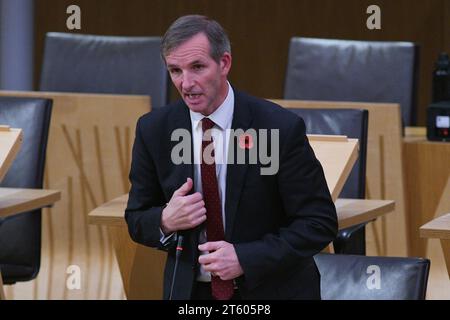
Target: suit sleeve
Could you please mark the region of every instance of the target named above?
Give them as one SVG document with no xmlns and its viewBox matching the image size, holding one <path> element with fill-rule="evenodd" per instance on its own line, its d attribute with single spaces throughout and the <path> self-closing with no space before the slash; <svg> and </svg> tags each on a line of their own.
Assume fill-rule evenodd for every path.
<svg viewBox="0 0 450 320">
<path fill-rule="evenodd" d="M 154 247 L 165 250 L 173 245 L 172 241 L 160 242 L 160 224 L 162 212 L 166 202 L 157 175 L 155 165 L 144 139 L 142 119 L 140 119 L 137 124 L 132 154 L 132 162 L 129 177 L 131 184 L 128 203 L 125 213 L 125 218 L 127 223 L 130 236 L 136 242 L 147 246 Z"/>
<path fill-rule="evenodd" d="M 281 141 L 280 152 L 280 165 L 277 177 L 278 187 L 285 214 L 285 224 L 281 226 L 276 234 L 266 234 L 262 239 L 252 242 L 235 244 L 236 253 L 243 269 L 246 285 L 250 288 L 254 288 L 272 274 L 286 271 L 299 264 L 302 258 L 311 257 L 319 252 L 335 239 L 337 231 L 337 219 L 335 207 L 332 201 L 320 163 L 316 158 L 305 134 L 305 126 L 302 119 L 298 118 L 288 132 L 285 141 Z"/>
</svg>

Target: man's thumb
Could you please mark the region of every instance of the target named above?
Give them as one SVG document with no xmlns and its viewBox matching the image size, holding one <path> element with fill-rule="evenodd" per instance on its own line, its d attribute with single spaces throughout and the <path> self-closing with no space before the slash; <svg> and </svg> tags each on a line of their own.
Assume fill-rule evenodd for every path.
<svg viewBox="0 0 450 320">
<path fill-rule="evenodd" d="M 193 186 L 193 182 L 191 178 L 187 178 L 187 180 L 180 188 L 176 190 L 174 195 L 180 196 L 184 196 L 191 190 Z"/>
</svg>

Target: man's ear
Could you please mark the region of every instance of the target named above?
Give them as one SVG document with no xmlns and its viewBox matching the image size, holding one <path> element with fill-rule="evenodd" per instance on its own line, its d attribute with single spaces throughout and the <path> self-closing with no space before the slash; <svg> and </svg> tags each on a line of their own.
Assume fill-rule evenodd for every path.
<svg viewBox="0 0 450 320">
<path fill-rule="evenodd" d="M 220 65 L 222 73 L 223 74 L 227 76 L 231 68 L 232 62 L 232 57 L 230 53 L 229 52 L 225 52 L 222 56 L 220 60 Z"/>
</svg>

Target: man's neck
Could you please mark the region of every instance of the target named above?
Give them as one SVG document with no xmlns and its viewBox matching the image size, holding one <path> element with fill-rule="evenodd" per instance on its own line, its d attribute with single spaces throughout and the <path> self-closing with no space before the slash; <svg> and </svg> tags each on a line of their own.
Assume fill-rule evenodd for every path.
<svg viewBox="0 0 450 320">
<path fill-rule="evenodd" d="M 227 81 L 225 81 L 224 85 L 223 83 L 223 88 L 221 88 L 220 92 L 221 92 L 219 101 L 220 101 L 212 110 L 208 110 L 204 113 L 201 114 L 206 117 L 210 115 L 216 111 L 220 106 L 222 106 L 225 100 L 228 95 L 229 89 L 229 82 Z"/>
</svg>

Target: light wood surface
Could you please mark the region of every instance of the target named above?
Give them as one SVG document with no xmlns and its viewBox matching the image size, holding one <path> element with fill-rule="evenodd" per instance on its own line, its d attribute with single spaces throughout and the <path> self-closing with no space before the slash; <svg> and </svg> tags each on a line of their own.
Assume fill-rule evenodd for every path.
<svg viewBox="0 0 450 320">
<path fill-rule="evenodd" d="M 41 208 L 52 205 L 60 199 L 61 192 L 56 190 L 28 189 L 12 188 L 0 188 L 0 217 L 4 218 L 5 217 Z M 0 301 L 6 298 L 3 285 L 1 271 L 0 269 Z"/>
<path fill-rule="evenodd" d="M 378 200 L 356 199 L 338 199 L 335 203 L 339 224 L 339 229 L 347 228 L 347 227 L 365 222 L 371 221 L 390 212 L 395 210 L 395 202 L 391 200 Z M 124 215 L 128 199 L 128 194 L 124 194 L 100 206 L 89 213 L 88 218 L 88 222 L 91 224 L 105 225 L 115 227 L 122 227 L 126 226 Z"/>
<path fill-rule="evenodd" d="M 166 259 L 166 253 L 155 249 L 143 246 L 132 241 L 129 235 L 124 215 L 128 199 L 128 193 L 99 206 L 89 213 L 88 218 L 89 223 L 95 225 L 108 226 L 111 233 L 116 255 L 125 292 L 127 299 L 134 299 L 157 300 L 162 299 L 163 281 L 163 272 Z"/>
<path fill-rule="evenodd" d="M 422 138 L 426 137 L 426 131 L 427 131 L 426 127 L 405 127 L 404 133 L 406 138 L 411 137 L 418 137 Z"/>
<path fill-rule="evenodd" d="M 4 217 L 24 212 L 49 206 L 61 199 L 61 192 L 56 190 L 28 189 L 10 188 L 0 188 L 0 217 Z"/>
<path fill-rule="evenodd" d="M 0 300 L 5 300 L 5 295 L 4 291 L 2 278 L 1 271 L 0 269 Z"/>
<path fill-rule="evenodd" d="M 128 200 L 129 194 L 127 193 L 116 198 L 108 202 L 103 204 L 96 208 L 88 214 L 88 223 L 93 224 L 121 227 L 126 226 L 126 223 L 124 219 L 124 215 Z"/>
<path fill-rule="evenodd" d="M 367 255 L 407 256 L 410 252 L 408 245 L 407 213 L 405 205 L 405 192 L 403 172 L 402 127 L 401 123 L 400 106 L 397 104 L 345 102 L 310 101 L 290 100 L 271 100 L 286 108 L 334 109 L 338 108 L 365 109 L 369 111 L 369 118 L 366 173 L 367 178 L 366 199 L 391 199 L 395 201 L 395 212 L 379 219 L 366 230 Z"/>
<path fill-rule="evenodd" d="M 308 136 L 309 138 L 310 144 L 317 158 L 321 163 L 323 168 L 327 184 L 331 194 L 333 201 L 336 201 L 355 163 L 358 156 L 358 139 L 349 139 L 344 136 L 336 136 L 316 135 L 314 136 Z"/>
<path fill-rule="evenodd" d="M 447 272 L 449 278 L 450 280 L 450 240 L 446 239 L 440 239 L 441 246 L 443 251 Z M 450 291 L 450 287 L 449 285 L 449 289 Z"/>
<path fill-rule="evenodd" d="M 351 226 L 356 225 L 374 220 L 386 214 L 395 210 L 395 202 L 392 200 L 379 200 L 357 199 L 337 199 L 336 203 L 335 203 L 338 216 L 339 229 L 343 229 Z"/>
<path fill-rule="evenodd" d="M 405 159 L 404 163 L 408 214 L 409 220 L 409 235 L 411 250 L 411 254 L 415 256 L 426 256 L 427 252 L 426 248 L 427 244 L 427 239 L 420 238 L 418 230 L 421 226 L 446 212 L 450 212 L 450 203 L 448 208 L 442 203 L 440 211 L 437 211 L 440 203 L 450 199 L 450 187 L 447 186 L 450 179 L 450 143 L 427 141 L 425 136 L 406 136 L 403 144 Z"/>
<path fill-rule="evenodd" d="M 11 128 L 5 125 L 1 125 L 0 136 L 0 182 L 2 181 L 13 161 L 20 149 L 23 137 L 22 131 L 21 129 Z"/>
<path fill-rule="evenodd" d="M 441 215 L 442 212 L 450 212 L 450 177 L 449 177 L 440 199 L 434 216 L 435 218 L 421 227 L 420 230 L 421 237 L 434 238 L 440 239 L 439 240 L 447 272 L 449 279 L 445 282 L 448 284 L 447 288 L 450 292 L 450 281 L 449 283 L 450 276 L 450 213 Z M 431 250 L 427 250 L 427 255 L 430 257 L 432 253 Z"/>
<path fill-rule="evenodd" d="M 448 213 L 438 217 L 427 223 L 420 228 L 420 236 L 424 238 L 432 238 L 439 239 L 440 241 L 448 276 L 450 280 L 450 213 Z M 450 291 L 450 285 L 449 288 Z"/>
<path fill-rule="evenodd" d="M 420 227 L 420 236 L 423 238 L 431 238 L 446 239 L 450 240 L 450 212 L 439 217 L 434 219 Z"/>
<path fill-rule="evenodd" d="M 144 247 L 133 242 L 127 234 L 127 228 L 124 216 L 128 198 L 128 194 L 124 194 L 102 205 L 90 212 L 88 220 L 90 224 L 105 225 L 109 226 L 111 231 L 118 233 L 113 239 L 120 270 L 124 284 L 126 295 L 128 299 L 162 299 L 163 272 L 166 258 L 166 253 L 155 249 Z M 344 228 L 352 225 L 371 221 L 393 210 L 395 206 L 393 201 L 387 200 L 340 199 L 336 200 L 336 206 L 338 218 L 339 228 Z"/>
<path fill-rule="evenodd" d="M 450 170 L 449 166 L 450 160 L 450 143 L 444 143 L 427 141 L 425 136 L 426 130 L 419 127 L 412 136 L 406 136 L 404 140 L 405 160 L 405 172 L 407 191 L 407 203 L 410 214 L 410 238 L 412 250 L 415 255 L 429 258 L 431 262 L 428 291 L 427 299 L 450 299 L 450 241 L 445 230 L 448 226 L 448 212 L 450 212 Z"/>
<path fill-rule="evenodd" d="M 53 104 L 47 149 L 44 188 L 61 190 L 61 200 L 50 209 L 44 208 L 42 232 L 41 270 L 35 280 L 4 287 L 7 299 L 124 299 L 124 289 L 113 247 L 113 237 L 106 227 L 87 225 L 87 213 L 101 204 L 129 191 L 128 177 L 131 158 L 131 151 L 137 119 L 142 115 L 150 111 L 150 98 L 146 96 L 38 92 L 10 92 L 0 91 L 0 96 L 39 97 L 53 99 Z M 78 289 L 70 289 L 65 285 L 71 275 L 69 271 L 71 266 L 79 267 L 82 286 Z M 130 237 L 124 228 L 123 236 Z"/>
</svg>

